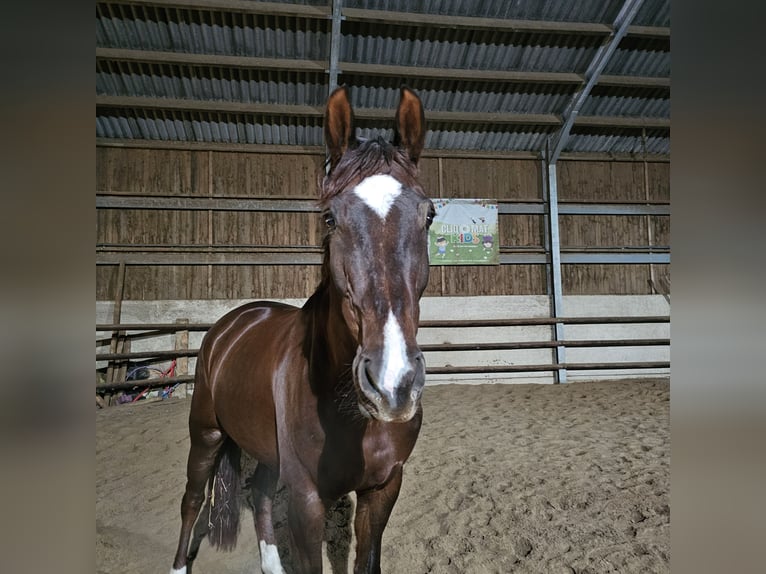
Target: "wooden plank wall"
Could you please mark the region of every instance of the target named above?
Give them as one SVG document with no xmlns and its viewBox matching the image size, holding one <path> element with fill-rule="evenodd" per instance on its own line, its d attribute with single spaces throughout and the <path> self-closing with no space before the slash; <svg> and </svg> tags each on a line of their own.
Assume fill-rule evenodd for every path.
<svg viewBox="0 0 766 574">
<path fill-rule="evenodd" d="M 98 146 L 97 151 L 97 192 L 102 193 L 202 197 L 314 198 L 324 157 L 306 154 L 252 154 L 212 151 L 153 150 Z M 276 213 L 260 212 L 97 209 L 97 244 L 158 246 L 258 245 L 308 247 L 321 245 L 322 227 L 317 213 Z M 306 297 L 314 290 L 320 275 L 319 266 L 258 265 L 128 265 L 123 298 L 137 300 L 172 299 Z M 538 161 L 528 160 L 425 157 L 421 163 L 421 180 L 432 197 L 468 197 L 531 201 L 542 200 L 541 167 Z M 669 200 L 669 163 L 563 161 L 559 162 L 559 197 L 563 201 Z M 547 288 L 544 265 L 504 265 L 489 267 L 433 267 L 426 296 L 544 294 Z M 653 245 L 670 245 L 668 216 L 569 216 L 561 218 L 562 248 L 589 246 L 646 246 L 652 238 Z M 564 265 L 563 280 L 565 294 L 650 294 L 649 265 Z M 502 247 L 543 247 L 543 218 L 538 215 L 502 215 L 499 221 Z M 112 300 L 116 291 L 117 266 L 98 265 L 96 295 L 98 300 Z M 654 265 L 654 278 L 669 284 L 668 265 Z"/>
<path fill-rule="evenodd" d="M 608 202 L 669 200 L 669 163 L 663 163 L 623 162 L 589 162 L 561 161 L 558 167 L 560 201 Z M 560 220 L 561 248 L 625 246 L 634 247 L 654 245 L 669 246 L 669 216 L 563 215 Z M 562 281 L 564 294 L 634 294 L 651 293 L 649 281 L 651 271 L 649 265 L 635 265 L 596 264 L 592 265 L 562 265 Z M 667 275 L 669 265 L 654 265 L 655 274 Z M 650 244 L 650 226 L 652 230 L 652 240 Z"/>
</svg>

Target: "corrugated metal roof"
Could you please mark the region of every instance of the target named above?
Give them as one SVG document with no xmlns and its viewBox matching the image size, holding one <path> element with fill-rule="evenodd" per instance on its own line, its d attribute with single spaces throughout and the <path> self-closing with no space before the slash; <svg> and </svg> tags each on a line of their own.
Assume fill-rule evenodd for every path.
<svg viewBox="0 0 766 574">
<path fill-rule="evenodd" d="M 460 29 L 456 30 L 438 29 L 429 37 L 423 37 L 423 30 L 418 26 L 383 26 L 373 23 L 351 23 L 343 34 L 341 61 L 371 64 L 390 64 L 406 62 L 406 65 L 444 68 L 447 72 L 452 69 L 569 72 L 582 73 L 592 59 L 601 39 L 593 36 L 577 36 L 560 40 L 547 34 L 512 33 L 501 31 Z"/>
<path fill-rule="evenodd" d="M 345 0 L 339 40 L 339 82 L 348 84 L 358 113 L 360 135 L 390 134 L 390 125 L 375 111 L 395 109 L 402 83 L 416 89 L 424 103 L 429 128 L 426 145 L 430 150 L 513 152 L 540 152 L 563 123 L 562 115 L 585 82 L 584 75 L 601 45 L 606 42 L 623 1 L 505 0 Z M 331 3 L 323 0 L 237 4 L 216 0 L 205 3 L 160 0 L 153 2 L 96 2 L 96 134 L 104 140 L 140 140 L 248 145 L 322 146 L 322 107 L 330 88 Z M 563 152 L 598 154 L 669 154 L 670 84 L 670 0 L 645 0 L 580 111 Z"/>
</svg>

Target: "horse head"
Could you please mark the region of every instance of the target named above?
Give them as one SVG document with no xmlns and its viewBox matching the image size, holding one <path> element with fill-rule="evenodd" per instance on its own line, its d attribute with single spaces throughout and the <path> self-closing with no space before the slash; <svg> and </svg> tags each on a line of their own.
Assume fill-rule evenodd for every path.
<svg viewBox="0 0 766 574">
<path fill-rule="evenodd" d="M 423 107 L 417 95 L 404 87 L 395 119 L 394 143 L 379 138 L 361 141 L 355 137 L 353 115 L 347 88 L 340 87 L 329 97 L 325 117 L 325 137 L 329 153 L 329 170 L 320 185 L 320 203 L 328 230 L 325 240 L 325 271 L 341 296 L 343 321 L 358 345 L 351 372 L 362 412 L 376 419 L 389 422 L 410 420 L 417 411 L 425 379 L 425 361 L 416 341 L 419 318 L 419 300 L 427 285 L 429 268 L 427 233 L 434 215 L 434 207 L 417 179 L 417 164 L 424 144 L 425 130 Z"/>
</svg>

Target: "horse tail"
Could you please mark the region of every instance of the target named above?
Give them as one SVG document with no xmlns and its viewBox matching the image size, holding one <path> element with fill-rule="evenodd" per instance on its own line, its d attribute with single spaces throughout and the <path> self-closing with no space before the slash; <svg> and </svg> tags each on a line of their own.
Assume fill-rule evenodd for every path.
<svg viewBox="0 0 766 574">
<path fill-rule="evenodd" d="M 241 449 L 231 438 L 227 438 L 219 451 L 214 472 L 210 480 L 208 505 L 209 507 L 208 538 L 211 545 L 225 551 L 233 550 L 236 545 L 239 528 L 240 502 L 240 463 Z"/>
</svg>

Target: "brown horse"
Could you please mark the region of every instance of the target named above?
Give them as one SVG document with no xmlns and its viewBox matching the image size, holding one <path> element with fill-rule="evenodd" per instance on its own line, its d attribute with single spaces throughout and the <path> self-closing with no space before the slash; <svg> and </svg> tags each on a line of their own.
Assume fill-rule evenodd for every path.
<svg viewBox="0 0 766 574">
<path fill-rule="evenodd" d="M 297 572 L 321 572 L 325 510 L 345 493 L 356 491 L 357 505 L 354 525 L 357 541 L 355 573 L 379 573 L 382 535 L 401 487 L 403 466 L 415 444 L 423 418 L 420 399 L 425 380 L 425 362 L 416 341 L 420 298 L 428 282 L 427 230 L 434 216 L 434 208 L 417 179 L 417 165 L 425 137 L 423 106 L 415 93 L 403 87 L 395 121 L 394 144 L 379 139 L 357 141 L 347 88 L 341 86 L 330 95 L 325 112 L 325 137 L 329 152 L 329 171 L 320 185 L 320 203 L 327 228 L 320 285 L 301 309 L 272 302 L 255 302 L 233 310 L 217 322 L 205 336 L 198 358 L 189 424 L 191 441 L 179 544 L 171 572 L 189 572 L 204 535 L 217 547 L 228 550 L 235 545 L 239 521 L 240 448 L 259 461 L 250 483 L 263 573 L 283 573 L 272 523 L 272 500 L 280 477 L 287 490 L 291 557 Z M 209 515 L 197 517 L 206 498 Z"/>
</svg>

